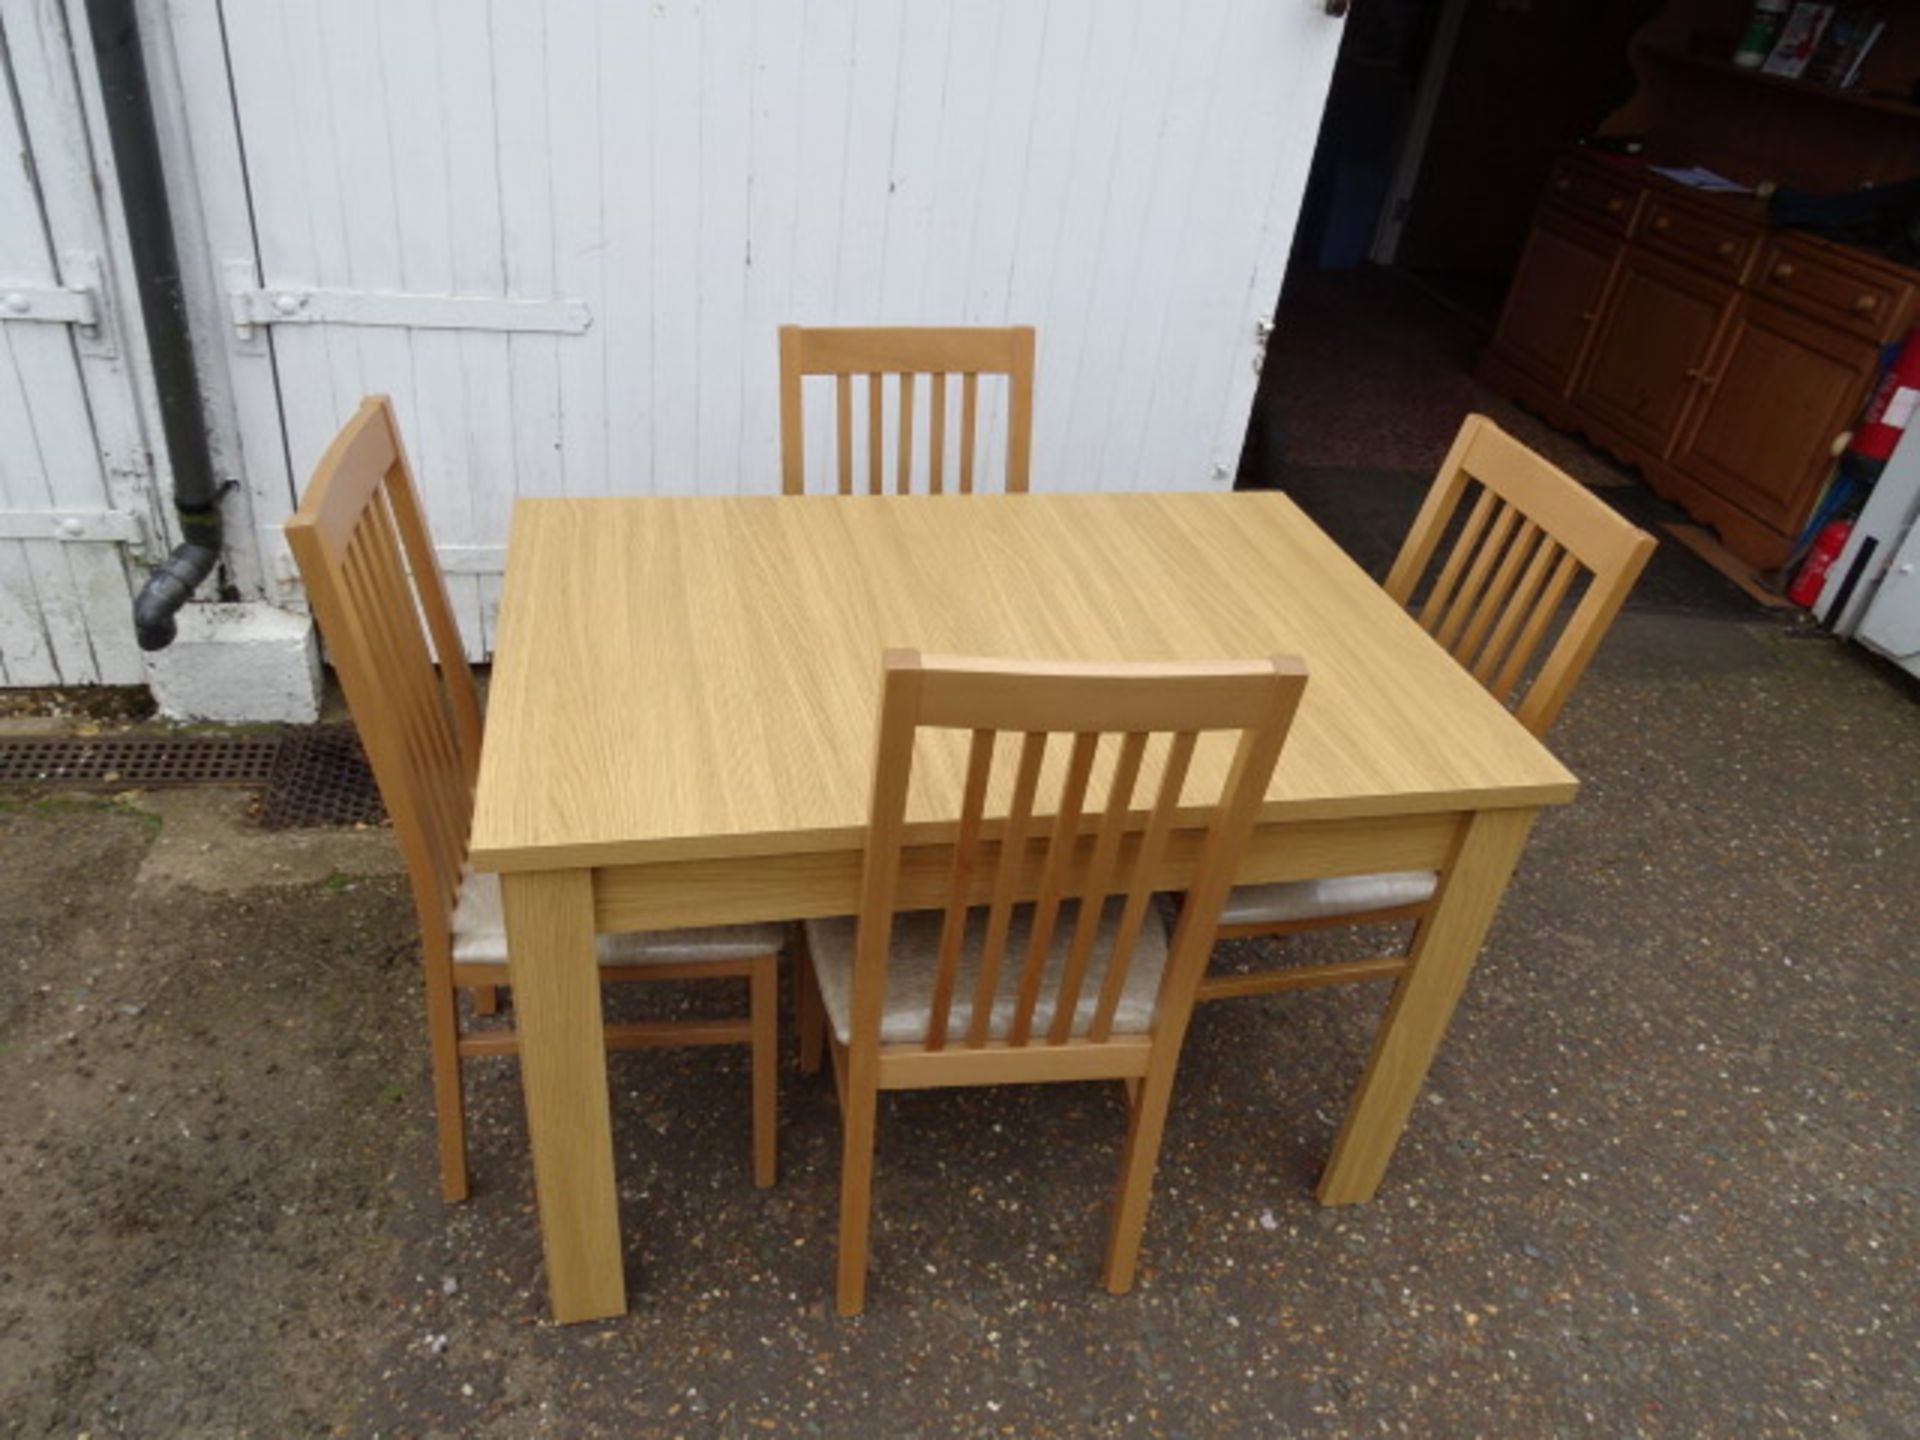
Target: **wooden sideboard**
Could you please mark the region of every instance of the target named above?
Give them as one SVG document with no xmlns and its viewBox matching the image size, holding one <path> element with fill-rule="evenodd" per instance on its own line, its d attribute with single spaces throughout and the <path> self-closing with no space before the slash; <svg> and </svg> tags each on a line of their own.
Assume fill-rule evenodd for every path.
<svg viewBox="0 0 1920 1440">
<path fill-rule="evenodd" d="M 1913 323 L 1920 273 L 1862 250 L 1768 226 L 1763 205 L 1752 197 L 1703 194 L 1653 175 L 1640 163 L 1578 150 L 1561 157 L 1551 177 L 1478 375 L 1489 386 L 1639 468 L 1654 490 L 1717 529 L 1730 550 L 1762 569 L 1784 565 L 1829 476 L 1835 439 L 1851 428 L 1879 370 L 1881 349 Z"/>
</svg>

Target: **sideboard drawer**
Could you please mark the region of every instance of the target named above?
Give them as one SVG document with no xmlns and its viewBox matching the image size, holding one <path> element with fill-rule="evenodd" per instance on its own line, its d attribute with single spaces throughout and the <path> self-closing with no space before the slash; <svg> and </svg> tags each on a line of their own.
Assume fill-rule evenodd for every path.
<svg viewBox="0 0 1920 1440">
<path fill-rule="evenodd" d="M 1577 214 L 1589 223 L 1618 234 L 1626 234 L 1631 227 L 1643 192 L 1634 179 L 1614 175 L 1592 165 L 1563 160 L 1555 169 L 1549 183 L 1549 197 L 1551 201 Z"/>
<path fill-rule="evenodd" d="M 1718 215 L 1689 205 L 1677 204 L 1660 195 L 1650 194 L 1645 204 L 1645 213 L 1639 228 L 1640 239 L 1650 246 L 1697 265 L 1702 271 L 1738 282 L 1762 237 L 1754 227 L 1733 217 Z"/>
<path fill-rule="evenodd" d="M 1777 238 L 1765 244 L 1752 284 L 1755 292 L 1854 333 L 1878 340 L 1892 339 L 1904 318 L 1912 292 L 1911 285 L 1885 272 L 1846 263 L 1830 253 Z"/>
</svg>

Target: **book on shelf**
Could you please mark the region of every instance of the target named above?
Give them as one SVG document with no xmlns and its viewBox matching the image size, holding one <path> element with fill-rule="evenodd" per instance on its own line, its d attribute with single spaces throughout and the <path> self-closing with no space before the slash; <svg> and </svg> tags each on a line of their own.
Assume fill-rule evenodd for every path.
<svg viewBox="0 0 1920 1440">
<path fill-rule="evenodd" d="M 1838 89 L 1851 88 L 1858 82 L 1861 66 L 1886 27 L 1885 21 L 1876 11 L 1864 6 L 1843 6 L 1838 8 L 1822 34 L 1802 77 L 1810 82 Z"/>
<path fill-rule="evenodd" d="M 1823 34 L 1832 20 L 1836 7 L 1829 4 L 1795 3 L 1789 14 L 1771 53 L 1762 67 L 1764 73 L 1787 78 L 1800 78 L 1808 68 Z"/>
</svg>

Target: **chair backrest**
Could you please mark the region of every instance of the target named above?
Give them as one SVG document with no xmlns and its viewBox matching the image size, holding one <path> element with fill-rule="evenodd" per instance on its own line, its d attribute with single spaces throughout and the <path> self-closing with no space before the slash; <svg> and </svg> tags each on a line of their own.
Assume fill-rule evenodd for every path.
<svg viewBox="0 0 1920 1440">
<path fill-rule="evenodd" d="M 386 397 L 367 398 L 322 456 L 296 514 L 285 523 L 287 538 L 407 862 L 425 940 L 432 955 L 450 920 L 467 852 L 481 742 L 481 717 L 476 691 L 391 407 Z"/>
<path fill-rule="evenodd" d="M 1176 819 L 1190 828 L 1196 817 L 1180 804 L 1199 736 L 1208 731 L 1240 732 L 1230 768 L 1205 817 L 1206 832 L 1162 978 L 1153 1025 L 1154 1040 L 1179 1043 L 1220 910 L 1304 688 L 1307 673 L 1298 659 L 1182 665 L 1051 664 L 932 656 L 902 650 L 885 653 L 877 760 L 858 918 L 850 1039 L 856 1057 L 878 1046 L 917 739 L 926 729 L 971 732 L 923 1049 L 930 1050 L 1106 1043 Z M 990 901 L 965 1032 L 949 1033 L 968 914 L 983 896 Z M 1034 1034 L 1034 1018 L 1064 900 L 1077 908 L 1045 1034 Z M 1005 963 L 1020 965 L 1015 1011 L 1004 1039 L 990 1042 L 991 1018 Z M 1006 954 L 1014 906 L 1033 897 L 1024 956 Z M 994 752 L 1003 733 L 1016 753 L 1011 785 L 993 785 Z M 1088 985 L 1097 985 L 1097 1001 L 1081 1038 L 1072 1034 Z M 1069 741 L 1063 764 L 1047 765 L 1047 747 L 1054 735 Z M 997 788 L 1008 797 L 1004 816 L 987 816 L 989 792 Z M 1112 897 L 1121 897 L 1117 928 L 1101 925 Z M 1050 805 L 1040 795 L 1043 772 L 1058 777 Z M 1104 957 L 1093 955 L 1102 930 L 1111 938 Z"/>
<path fill-rule="evenodd" d="M 1033 328 L 809 328 L 782 326 L 780 332 L 782 472 L 784 494 L 805 493 L 802 377 L 822 375 L 835 377 L 837 493 L 856 492 L 854 397 L 856 377 L 865 377 L 866 493 L 886 494 L 884 379 L 896 378 L 894 491 L 904 494 L 913 492 L 916 393 L 920 376 L 928 377 L 927 490 L 936 495 L 947 489 L 949 381 L 956 375 L 960 381 L 957 470 L 952 487 L 965 494 L 974 492 L 980 375 L 1007 375 L 1008 424 L 1004 489 L 1011 494 L 1027 492 L 1031 443 L 1034 336 Z"/>
<path fill-rule="evenodd" d="M 1465 421 L 1384 584 L 1399 602 L 1409 605 L 1470 489 L 1478 491 L 1416 613 L 1420 623 L 1498 698 L 1509 703 L 1582 572 L 1591 575 L 1584 592 L 1515 705 L 1515 716 L 1538 736 L 1551 725 L 1651 555 L 1656 542 L 1569 476 L 1478 414 Z"/>
</svg>

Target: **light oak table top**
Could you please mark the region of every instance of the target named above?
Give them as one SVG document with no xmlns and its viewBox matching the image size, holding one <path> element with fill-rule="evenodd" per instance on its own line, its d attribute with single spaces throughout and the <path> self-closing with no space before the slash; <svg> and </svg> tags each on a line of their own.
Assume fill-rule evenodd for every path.
<svg viewBox="0 0 1920 1440">
<path fill-rule="evenodd" d="M 1311 671 L 1307 694 L 1261 816 L 1264 823 L 1545 805 L 1570 801 L 1577 781 L 1282 494 L 1133 494 L 525 500 L 516 504 L 471 847 L 479 869 L 513 871 L 847 848 L 864 835 L 882 650 L 893 645 L 956 654 L 1087 660 L 1190 660 L 1300 654 Z M 909 815 L 919 841 L 944 838 L 942 817 L 958 815 L 964 737 L 923 761 Z M 1190 782 L 1196 799 L 1216 793 L 1225 746 L 1198 756 Z"/>
</svg>

